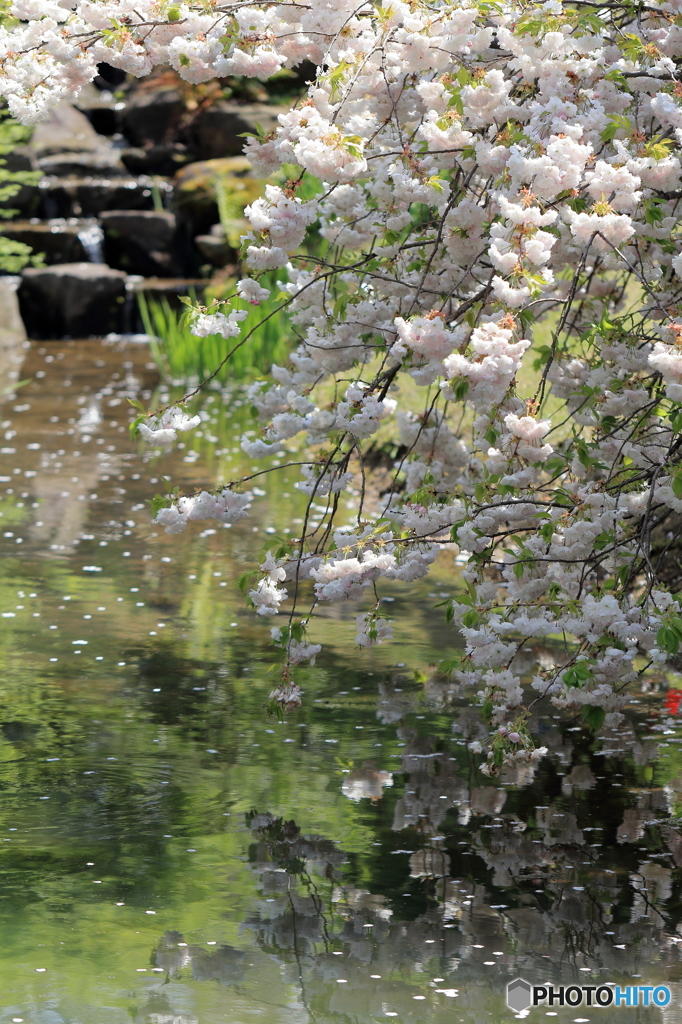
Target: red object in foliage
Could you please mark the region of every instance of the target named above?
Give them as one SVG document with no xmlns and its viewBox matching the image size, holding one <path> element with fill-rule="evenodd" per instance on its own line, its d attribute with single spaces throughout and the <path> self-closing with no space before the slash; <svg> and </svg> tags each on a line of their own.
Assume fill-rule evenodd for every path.
<svg viewBox="0 0 682 1024">
<path fill-rule="evenodd" d="M 665 708 L 672 714 L 678 714 L 682 700 L 682 689 L 673 688 L 668 690 L 664 703 Z"/>
</svg>

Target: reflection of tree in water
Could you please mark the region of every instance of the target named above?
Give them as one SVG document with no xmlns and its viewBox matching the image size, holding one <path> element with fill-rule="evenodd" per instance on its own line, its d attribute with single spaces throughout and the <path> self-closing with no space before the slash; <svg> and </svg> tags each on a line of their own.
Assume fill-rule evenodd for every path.
<svg viewBox="0 0 682 1024">
<path fill-rule="evenodd" d="M 198 980 L 216 980 L 226 984 L 237 984 L 242 981 L 244 973 L 244 962 L 247 952 L 223 945 L 214 951 L 208 951 L 202 947 L 185 943 L 181 933 L 168 931 L 161 940 L 155 954 L 156 965 L 163 968 L 171 976 L 175 975 L 183 969 L 191 965 L 193 976 Z"/>
<path fill-rule="evenodd" d="M 498 1012 L 504 983 L 515 976 L 566 984 L 642 977 L 642 983 L 671 980 L 679 971 L 682 940 L 678 868 L 682 863 L 682 836 L 670 815 L 682 778 L 656 787 L 649 768 L 659 746 L 626 721 L 607 732 L 596 751 L 584 730 L 569 727 L 553 734 L 552 755 L 534 775 L 517 773 L 483 786 L 465 751 L 456 751 L 480 734 L 480 721 L 467 710 L 454 725 L 454 746 L 396 721 L 397 736 L 404 747 L 390 774 L 369 760 L 343 773 L 339 786 L 346 797 L 375 817 L 378 852 L 347 853 L 327 837 L 304 834 L 295 822 L 253 810 L 244 819 L 254 838 L 247 856 L 262 896 L 243 922 L 244 950 L 224 945 L 213 950 L 182 944 L 182 937 L 168 932 L 156 951 L 156 963 L 173 977 L 188 969 L 196 980 L 217 980 L 243 993 L 269 964 L 275 964 L 309 1020 L 328 1021 L 338 1014 L 359 1024 L 383 1015 L 389 992 L 392 1011 L 409 1020 L 452 1020 L 453 1006 L 467 1023 L 488 1011 Z M 427 1017 L 415 1016 L 414 994 L 432 989 Z M 674 1003 L 682 1001 L 682 987 L 673 983 Z M 601 1011 L 600 1020 L 611 1022 L 610 1011 Z M 385 687 L 379 701 L 391 699 Z"/>
<path fill-rule="evenodd" d="M 210 687 L 219 669 L 219 665 L 187 658 L 172 639 L 137 648 L 129 648 L 124 653 L 127 661 L 136 663 L 137 671 L 134 686 L 147 704 L 153 721 L 166 725 L 175 725 L 190 733 L 203 733 L 206 728 L 205 716 L 209 710 L 214 717 L 216 712 Z M 225 689 L 226 683 L 221 680 L 221 689 Z"/>
</svg>

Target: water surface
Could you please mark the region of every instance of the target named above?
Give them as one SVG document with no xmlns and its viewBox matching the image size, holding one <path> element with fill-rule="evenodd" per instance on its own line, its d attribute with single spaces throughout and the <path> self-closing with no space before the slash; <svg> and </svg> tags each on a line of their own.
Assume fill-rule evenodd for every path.
<svg viewBox="0 0 682 1024">
<path fill-rule="evenodd" d="M 326 608 L 310 630 L 326 644 L 316 666 L 302 670 L 304 709 L 280 723 L 264 711 L 273 680 L 269 625 L 244 607 L 233 581 L 276 536 L 295 535 L 303 512 L 294 470 L 261 479 L 252 517 L 228 530 L 213 522 L 170 538 L 153 526 L 146 503 L 168 477 L 183 490 L 248 473 L 238 436 L 253 425 L 240 390 L 210 393 L 201 429 L 168 455 L 151 455 L 128 437 L 129 397 L 148 399 L 159 383 L 146 345 L 90 342 L 34 343 L 2 355 L 4 370 L 31 381 L 0 401 L 0 1022 L 108 1024 L 321 1024 L 387 1021 L 439 1024 L 511 1019 L 503 1001 L 506 983 L 519 975 L 537 984 L 667 983 L 674 997 L 666 1010 L 538 1008 L 530 1016 L 570 1021 L 682 1021 L 681 833 L 677 819 L 682 783 L 678 706 L 655 677 L 633 696 L 622 726 L 595 740 L 579 722 L 555 716 L 543 739 L 551 754 L 535 768 L 486 780 L 466 744 L 487 732 L 468 695 L 438 676 L 435 667 L 457 641 L 437 606 L 459 586 L 451 552 L 442 552 L 432 575 L 415 588 L 385 587 L 386 613 L 401 619 L 401 641 L 365 652 L 353 649 L 355 606 Z"/>
</svg>

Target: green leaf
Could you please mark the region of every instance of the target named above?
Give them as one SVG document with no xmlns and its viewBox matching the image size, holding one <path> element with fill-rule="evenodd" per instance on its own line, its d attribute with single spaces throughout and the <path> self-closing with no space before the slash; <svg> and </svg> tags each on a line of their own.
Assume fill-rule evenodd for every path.
<svg viewBox="0 0 682 1024">
<path fill-rule="evenodd" d="M 619 568 L 616 575 L 620 584 L 623 586 L 628 582 L 630 576 L 631 570 L 631 565 L 624 565 Z"/>
<path fill-rule="evenodd" d="M 451 384 L 451 389 L 456 400 L 463 401 L 467 394 L 469 389 L 469 379 L 462 377 L 460 378 L 456 378 Z"/>
<path fill-rule="evenodd" d="M 344 80 L 346 73 L 353 65 L 345 60 L 341 60 L 331 72 L 329 76 L 330 91 L 330 102 L 334 104 L 340 100 Z"/>
<path fill-rule="evenodd" d="M 34 379 L 30 378 L 19 381 L 8 386 L 6 388 L 0 389 L 0 396 L 10 395 L 16 390 L 21 387 L 31 383 Z"/>
<path fill-rule="evenodd" d="M 172 501 L 170 497 L 166 495 L 163 495 L 156 493 L 152 499 L 147 502 L 149 505 L 151 514 L 154 519 L 161 509 L 170 507 L 172 505 Z"/>
<path fill-rule="evenodd" d="M 452 93 L 448 105 L 449 108 L 454 108 L 459 115 L 463 115 L 463 105 L 459 89 L 455 89 Z"/>
<path fill-rule="evenodd" d="M 603 708 L 597 707 L 590 707 L 586 705 L 582 708 L 581 716 L 592 731 L 597 732 L 601 727 L 604 721 L 606 712 Z"/>
<path fill-rule="evenodd" d="M 647 224 L 653 225 L 660 224 L 663 219 L 663 213 L 661 209 L 662 200 L 656 198 L 646 200 L 644 204 L 645 212 L 645 220 Z"/>
<path fill-rule="evenodd" d="M 564 684 L 569 687 L 582 687 L 587 680 L 591 678 L 592 672 L 590 665 L 585 661 L 578 661 L 570 668 L 564 672 L 563 677 Z"/>
<path fill-rule="evenodd" d="M 566 460 L 561 456 L 555 453 L 545 464 L 545 467 L 551 475 L 555 475 L 566 469 Z"/>
<path fill-rule="evenodd" d="M 518 316 L 523 333 L 529 328 L 536 319 L 532 311 L 528 309 L 523 309 L 519 311 Z"/>
<path fill-rule="evenodd" d="M 543 540 L 547 543 L 551 542 L 555 528 L 554 523 L 546 523 L 540 528 L 539 533 Z"/>
<path fill-rule="evenodd" d="M 259 570 L 248 570 L 239 576 L 236 581 L 240 592 L 244 595 L 250 587 L 253 577 L 259 575 Z"/>
<path fill-rule="evenodd" d="M 521 36 L 526 34 L 536 36 L 541 34 L 547 27 L 545 23 L 546 19 L 540 16 L 525 18 L 519 21 L 516 26 L 516 34 Z"/>
<path fill-rule="evenodd" d="M 458 543 L 458 531 L 461 527 L 465 525 L 466 520 L 461 520 L 463 521 L 459 521 L 452 526 L 450 532 L 450 537 L 453 542 Z"/>
<path fill-rule="evenodd" d="M 642 39 L 638 36 L 632 33 L 623 33 L 620 43 L 620 48 L 626 60 L 636 62 L 639 58 L 643 50 L 645 45 Z M 622 39 L 626 40 L 623 43 Z"/>
<path fill-rule="evenodd" d="M 675 633 L 666 626 L 661 626 L 657 632 L 657 646 L 669 654 L 676 654 L 679 648 L 679 641 Z"/>
<path fill-rule="evenodd" d="M 605 143 L 612 141 L 619 130 L 623 130 L 627 135 L 631 135 L 633 131 L 633 125 L 629 118 L 619 114 L 613 114 L 605 127 L 600 134 L 601 140 Z"/>
<path fill-rule="evenodd" d="M 613 531 L 603 531 L 593 540 L 593 545 L 596 550 L 600 551 L 612 544 L 614 540 L 614 535 Z"/>
<path fill-rule="evenodd" d="M 673 492 L 676 498 L 681 499 L 682 497 L 682 470 L 675 473 L 672 479 L 672 483 L 671 484 Z"/>
<path fill-rule="evenodd" d="M 588 204 L 586 199 L 580 196 L 569 198 L 567 201 L 568 206 L 576 213 L 581 213 L 587 208 Z"/>
<path fill-rule="evenodd" d="M 545 365 L 551 354 L 551 347 L 548 345 L 540 345 L 535 349 L 536 357 L 533 363 L 533 369 L 537 371 Z"/>
<path fill-rule="evenodd" d="M 138 431 L 138 428 L 141 422 L 142 422 L 148 417 L 143 413 L 134 418 L 134 419 L 129 426 L 129 433 L 131 438 L 134 438 Z"/>
<path fill-rule="evenodd" d="M 610 71 L 604 76 L 605 80 L 611 81 L 617 84 L 620 91 L 630 92 L 630 90 L 627 79 L 625 78 L 620 70 L 615 69 Z"/>
</svg>

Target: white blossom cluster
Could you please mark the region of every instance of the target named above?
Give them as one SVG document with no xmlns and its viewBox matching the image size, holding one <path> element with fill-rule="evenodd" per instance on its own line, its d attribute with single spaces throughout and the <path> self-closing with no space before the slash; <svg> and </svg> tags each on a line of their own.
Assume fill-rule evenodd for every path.
<svg viewBox="0 0 682 1024">
<path fill-rule="evenodd" d="M 217 334 L 226 339 L 239 336 L 240 330 L 239 323 L 248 315 L 244 310 L 234 310 L 227 315 L 221 312 L 211 313 L 200 313 L 194 320 L 192 324 L 192 334 L 197 337 L 205 337 Z M 244 282 L 240 282 L 241 286 L 240 293 L 244 292 L 246 297 L 253 292 L 252 288 L 244 288 Z M 259 291 L 266 292 L 265 288 Z"/>
<path fill-rule="evenodd" d="M 251 501 L 251 493 L 242 494 L 233 492 L 228 486 L 215 493 L 203 491 L 193 496 L 182 496 L 157 512 L 155 521 L 164 527 L 167 534 L 174 534 L 183 532 L 189 522 L 214 519 L 224 524 L 232 524 L 247 516 Z"/>
<path fill-rule="evenodd" d="M 363 5 L 347 0 L 159 4 L 154 0 L 16 0 L 10 9 L 16 20 L 0 30 L 0 89 L 13 113 L 29 123 L 94 76 L 100 60 L 142 76 L 157 64 L 171 64 L 190 83 L 235 74 L 264 78 L 308 58 L 319 69 L 305 99 L 279 115 L 276 130 L 247 144 L 257 176 L 296 164 L 297 179 L 269 188 L 250 208 L 245 273 L 237 293 L 249 303 L 265 300 L 260 272 L 285 267 L 286 308 L 302 341 L 289 360 L 251 390 L 263 432 L 243 445 L 252 458 L 269 457 L 297 435 L 315 447 L 300 484 L 311 504 L 324 498 L 333 517 L 342 491 L 355 496 L 358 526 L 353 532 L 312 533 L 291 542 L 289 554 L 268 557 L 249 596 L 260 615 L 273 615 L 304 583 L 320 603 L 359 598 L 388 578 L 408 583 L 426 574 L 443 541 L 456 541 L 469 557 L 452 615 L 466 642 L 458 676 L 476 687 L 491 726 L 520 722 L 494 740 L 492 765 L 538 757 L 522 728 L 528 681 L 515 669 L 517 652 L 541 638 L 556 645 L 556 664 L 537 663 L 530 694 L 582 713 L 590 724 L 618 711 L 626 684 L 676 651 L 682 638 L 679 604 L 667 590 L 667 520 L 682 511 L 682 230 L 679 226 L 682 185 L 682 13 L 678 0 L 566 4 L 562 0 L 492 3 L 475 0 L 394 0 Z M 172 530 L 208 513 L 233 520 L 244 513 L 249 497 L 232 492 L 176 501 L 158 516 Z M 240 317 L 233 311 L 197 311 L 195 332 L 238 337 Z M 167 444 L 189 421 L 171 410 L 140 428 L 151 442 Z M 372 495 L 369 454 L 382 445 L 394 461 L 390 486 Z M 401 382 L 424 389 L 421 414 L 402 406 Z M 313 258 L 300 250 L 314 222 L 327 249 Z M 273 700 L 297 703 L 288 675 Z M 297 187 L 318 178 L 317 198 L 300 198 Z"/>
<path fill-rule="evenodd" d="M 164 447 L 169 445 L 176 440 L 178 431 L 183 432 L 193 429 L 198 426 L 201 421 L 198 415 L 190 416 L 183 410 L 177 407 L 171 407 L 160 415 L 149 418 L 147 422 L 139 423 L 139 430 L 145 440 L 151 445 Z"/>
</svg>

